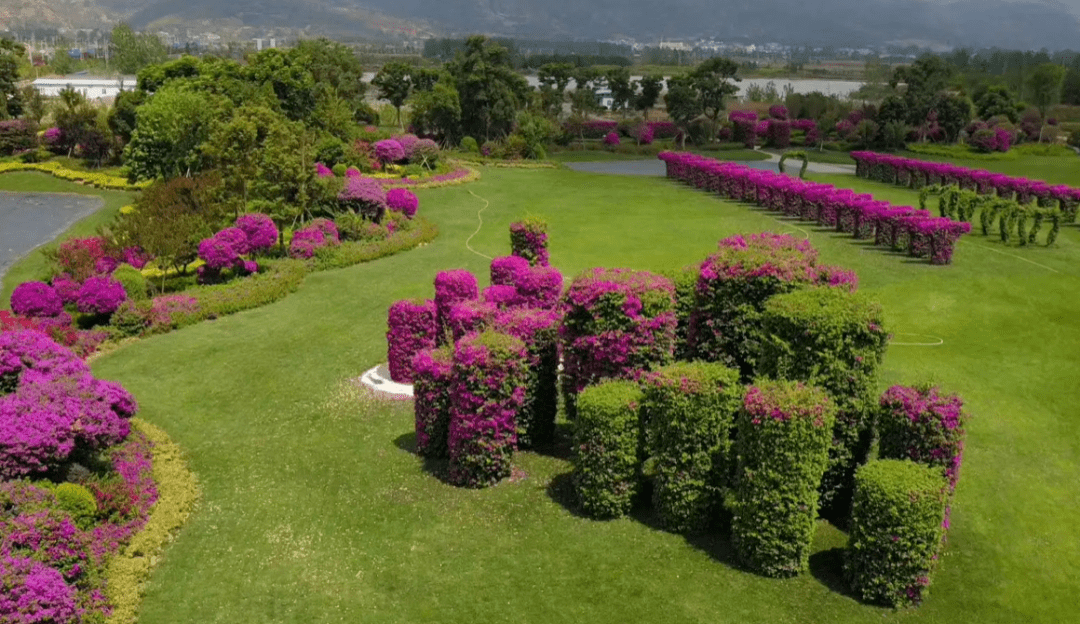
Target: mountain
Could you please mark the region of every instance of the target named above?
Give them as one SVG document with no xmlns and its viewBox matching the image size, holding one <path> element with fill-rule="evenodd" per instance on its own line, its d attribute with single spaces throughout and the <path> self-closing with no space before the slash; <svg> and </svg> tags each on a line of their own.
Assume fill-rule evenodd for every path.
<svg viewBox="0 0 1080 624">
<path fill-rule="evenodd" d="M 66 21 L 69 27 L 92 25 L 74 22 L 126 20 L 136 28 L 180 26 L 296 29 L 312 35 L 393 37 L 477 32 L 526 38 L 569 38 L 601 40 L 622 36 L 644 40 L 705 38 L 732 39 L 738 38 L 806 45 L 858 46 L 887 43 L 915 43 L 925 45 L 994 47 L 1016 49 L 1060 49 L 1080 47 L 1080 0 L 1068 0 L 1072 5 L 1040 0 L 835 0 L 812 2 L 801 0 L 555 0 L 66 0 L 6 0 L 0 12 L 0 23 L 54 25 Z"/>
</svg>

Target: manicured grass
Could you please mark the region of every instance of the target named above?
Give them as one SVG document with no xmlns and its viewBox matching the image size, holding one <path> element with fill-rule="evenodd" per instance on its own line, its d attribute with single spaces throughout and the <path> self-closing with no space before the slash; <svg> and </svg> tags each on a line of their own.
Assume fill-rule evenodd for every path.
<svg viewBox="0 0 1080 624">
<path fill-rule="evenodd" d="M 134 201 L 135 193 L 103 190 L 59 179 L 44 173 L 34 172 L 10 172 L 0 175 L 0 190 L 18 192 L 71 193 L 101 197 L 104 203 L 101 209 L 73 224 L 61 238 L 96 236 L 99 227 L 111 223 L 121 207 Z M 0 309 L 9 309 L 10 294 L 18 284 L 26 281 L 39 280 L 48 277 L 47 251 L 55 248 L 56 244 L 50 243 L 35 249 L 12 265 L 5 275 L 0 293 Z"/>
<path fill-rule="evenodd" d="M 1072 618 L 1080 568 L 1080 543 L 1075 538 L 1075 505 L 1080 493 L 1080 419 L 1078 293 L 1080 231 L 1065 227 L 1057 249 L 1013 249 L 973 236 L 961 244 L 952 267 L 931 267 L 811 225 L 791 222 L 663 180 L 583 174 L 565 170 L 485 170 L 479 183 L 420 192 L 421 210 L 441 228 L 434 244 L 378 262 L 309 275 L 299 292 L 273 305 L 131 344 L 94 362 L 95 374 L 123 382 L 141 401 L 141 417 L 164 428 L 186 451 L 204 489 L 204 502 L 151 579 L 140 622 L 708 622 L 1065 622 Z M 399 297 L 430 297 L 437 270 L 462 267 L 486 277 L 488 262 L 464 248 L 484 201 L 483 226 L 470 245 L 490 256 L 508 254 L 508 222 L 533 213 L 549 220 L 552 261 L 568 275 L 597 264 L 659 270 L 702 260 L 725 235 L 766 230 L 806 232 L 825 261 L 857 269 L 863 290 L 882 300 L 897 342 L 945 341 L 940 347 L 892 346 L 885 362 L 883 385 L 931 379 L 964 396 L 973 418 L 946 551 L 926 605 L 900 614 L 861 604 L 842 592 L 838 564 L 844 534 L 823 523 L 817 535 L 811 575 L 778 582 L 739 570 L 723 537 L 685 538 L 654 529 L 647 517 L 609 522 L 585 521 L 563 506 L 569 467 L 564 454 L 519 453 L 520 478 L 480 492 L 446 486 L 414 456 L 411 405 L 366 398 L 349 381 L 385 358 L 386 308 Z M 845 176 L 817 178 L 912 203 L 912 192 Z M 1035 260 L 1055 272 L 1000 252 Z"/>
</svg>

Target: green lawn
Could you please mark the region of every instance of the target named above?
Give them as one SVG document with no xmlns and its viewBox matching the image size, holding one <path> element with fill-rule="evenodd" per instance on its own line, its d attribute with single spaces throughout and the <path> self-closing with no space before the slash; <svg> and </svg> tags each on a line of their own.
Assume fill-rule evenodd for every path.
<svg viewBox="0 0 1080 624">
<path fill-rule="evenodd" d="M 480 182 L 419 192 L 422 213 L 439 225 L 441 236 L 430 245 L 376 262 L 309 275 L 298 292 L 273 305 L 130 344 L 95 361 L 95 374 L 122 382 L 140 400 L 141 417 L 166 429 L 185 450 L 204 490 L 203 504 L 150 579 L 141 623 L 348 622 L 426 623 L 529 622 L 875 623 L 879 622 L 998 623 L 1072 621 L 1080 574 L 1076 505 L 1080 498 L 1079 371 L 1080 228 L 1064 227 L 1057 248 L 1018 248 L 973 235 L 961 241 L 952 267 L 932 267 L 805 223 L 791 222 L 660 179 L 591 175 L 564 170 L 484 169 Z M 469 268 L 486 283 L 488 261 L 465 248 L 482 207 L 483 226 L 470 245 L 489 257 L 509 253 L 507 223 L 533 213 L 548 218 L 552 262 L 568 275 L 598 264 L 657 270 L 699 261 L 729 234 L 769 230 L 808 235 L 826 262 L 856 269 L 863 290 L 882 300 L 897 342 L 945 341 L 940 347 L 892 346 L 886 359 L 882 386 L 929 379 L 962 394 L 973 417 L 948 543 L 928 601 L 917 610 L 894 612 L 860 604 L 842 591 L 837 567 L 844 534 L 824 524 L 817 534 L 811 574 L 788 580 L 765 579 L 738 569 L 722 537 L 687 538 L 658 531 L 645 517 L 608 522 L 581 519 L 563 505 L 569 466 L 564 454 L 519 453 L 517 479 L 480 492 L 453 488 L 425 471 L 423 462 L 411 453 L 413 424 L 410 404 L 367 398 L 350 381 L 385 358 L 386 309 L 396 298 L 432 296 L 432 279 L 440 269 Z M 917 200 L 911 191 L 843 176 L 814 176 L 909 205 Z"/>
</svg>

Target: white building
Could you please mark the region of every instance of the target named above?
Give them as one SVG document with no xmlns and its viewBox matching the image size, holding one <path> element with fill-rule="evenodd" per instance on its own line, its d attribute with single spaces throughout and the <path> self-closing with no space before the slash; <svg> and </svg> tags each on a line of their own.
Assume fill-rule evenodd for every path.
<svg viewBox="0 0 1080 624">
<path fill-rule="evenodd" d="M 93 78 L 81 76 L 69 76 L 62 78 L 39 78 L 34 81 L 33 86 L 44 97 L 57 97 L 66 87 L 71 87 L 91 100 L 99 100 L 109 98 L 114 98 L 122 91 L 134 90 L 137 79 L 133 76 L 129 76 L 111 79 Z"/>
</svg>

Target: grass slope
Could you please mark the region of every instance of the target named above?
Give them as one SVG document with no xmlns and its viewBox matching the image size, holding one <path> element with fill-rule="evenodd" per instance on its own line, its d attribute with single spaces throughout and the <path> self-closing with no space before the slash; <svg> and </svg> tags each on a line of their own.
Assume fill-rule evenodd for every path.
<svg viewBox="0 0 1080 624">
<path fill-rule="evenodd" d="M 1080 493 L 1079 403 L 1080 329 L 1076 323 L 1079 231 L 1066 227 L 1057 250 L 1008 248 L 974 237 L 962 244 L 952 267 L 932 267 L 805 224 L 793 223 L 662 180 L 591 175 L 562 170 L 487 170 L 477 184 L 419 192 L 423 212 L 439 224 L 441 235 L 432 245 L 370 264 L 310 275 L 297 293 L 273 305 L 131 344 L 94 362 L 96 375 L 122 382 L 140 399 L 141 417 L 163 428 L 184 448 L 204 488 L 204 502 L 151 579 L 140 620 L 145 624 L 172 622 L 591 622 L 807 623 L 812 622 L 1063 622 L 1069 620 L 1080 574 L 1080 544 L 1075 539 L 1075 505 Z M 470 244 L 488 256 L 509 253 L 507 223 L 532 213 L 549 220 L 552 261 L 568 275 L 596 265 L 659 269 L 700 261 L 727 234 L 767 230 L 806 232 L 826 261 L 857 269 L 864 289 L 883 301 L 898 342 L 942 338 L 941 347 L 891 347 L 885 366 L 885 384 L 931 379 L 963 395 L 974 417 L 947 547 L 928 602 L 916 611 L 894 613 L 861 604 L 843 593 L 838 566 L 844 535 L 824 524 L 817 534 L 811 574 L 788 580 L 769 580 L 739 570 L 722 538 L 685 538 L 656 530 L 646 518 L 597 523 L 577 517 L 563 505 L 569 463 L 561 457 L 522 452 L 515 460 L 521 478 L 481 492 L 441 484 L 411 452 L 413 423 L 410 404 L 374 400 L 353 389 L 349 380 L 385 358 L 386 308 L 397 298 L 430 295 L 437 270 L 462 267 L 484 276 L 489 262 L 464 248 L 482 209 L 483 227 Z M 912 204 L 914 193 L 844 176 L 827 179 Z"/>
</svg>

